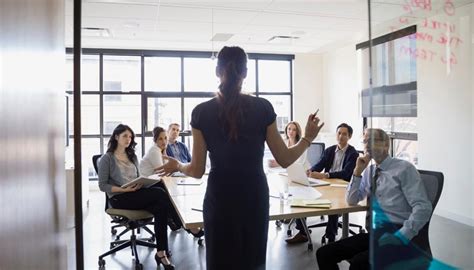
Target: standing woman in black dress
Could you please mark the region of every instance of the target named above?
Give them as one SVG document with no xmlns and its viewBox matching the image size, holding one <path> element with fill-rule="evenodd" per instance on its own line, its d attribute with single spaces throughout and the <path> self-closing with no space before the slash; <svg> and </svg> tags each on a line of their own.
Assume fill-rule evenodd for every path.
<svg viewBox="0 0 474 270">
<path fill-rule="evenodd" d="M 243 49 L 236 47 L 224 47 L 218 54 L 216 73 L 220 80 L 219 91 L 216 97 L 197 106 L 192 113 L 191 123 L 193 137 L 192 162 L 184 164 L 170 158 L 168 163 L 158 169 L 163 175 L 179 171 L 193 177 L 200 178 L 205 173 L 206 152 L 209 151 L 211 166 L 204 202 L 204 217 L 207 269 L 211 270 L 232 269 L 265 269 L 269 216 L 269 198 L 268 187 L 263 167 L 264 142 L 266 141 L 276 161 L 284 167 L 289 166 L 308 148 L 311 142 L 317 135 L 322 126 L 315 115 L 309 115 L 304 136 L 294 147 L 287 148 L 280 135 L 275 121 L 276 115 L 271 104 L 266 100 L 241 93 L 242 83 L 247 74 L 247 56 Z"/>
</svg>

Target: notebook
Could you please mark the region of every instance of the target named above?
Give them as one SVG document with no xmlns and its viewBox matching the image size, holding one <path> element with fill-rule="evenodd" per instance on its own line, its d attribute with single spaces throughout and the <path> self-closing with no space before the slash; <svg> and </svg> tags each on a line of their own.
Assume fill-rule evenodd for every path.
<svg viewBox="0 0 474 270">
<path fill-rule="evenodd" d="M 151 179 L 153 178 L 148 178 L 141 176 L 121 186 L 122 188 L 126 188 L 133 185 L 138 184 L 142 184 L 144 188 L 145 187 L 149 187 L 161 181 L 161 178 Z"/>
<path fill-rule="evenodd" d="M 293 207 L 315 208 L 322 208 L 329 209 L 331 206 L 331 201 L 326 199 L 315 199 L 311 200 L 299 199 L 295 199 L 290 202 L 290 206 Z"/>
<path fill-rule="evenodd" d="M 288 177 L 292 182 L 307 186 L 312 186 L 310 187 L 329 185 L 330 183 L 326 181 L 321 180 L 308 177 L 304 168 L 303 164 L 299 163 L 292 163 L 287 169 Z"/>
</svg>

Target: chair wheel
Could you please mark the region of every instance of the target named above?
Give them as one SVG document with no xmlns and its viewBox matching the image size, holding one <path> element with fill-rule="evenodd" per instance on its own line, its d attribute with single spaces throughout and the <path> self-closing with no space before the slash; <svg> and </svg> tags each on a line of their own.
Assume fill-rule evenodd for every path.
<svg viewBox="0 0 474 270">
<path fill-rule="evenodd" d="M 287 236 L 292 236 L 292 231 L 293 230 L 289 229 L 287 231 Z"/>
<path fill-rule="evenodd" d="M 113 243 L 110 243 L 110 249 L 113 249 L 115 246 Z"/>
<path fill-rule="evenodd" d="M 120 237 L 118 235 L 115 239 L 115 241 L 119 241 L 120 239 Z"/>
<path fill-rule="evenodd" d="M 156 238 L 152 237 L 148 239 L 148 242 L 153 243 L 155 242 L 155 239 Z"/>
<path fill-rule="evenodd" d="M 313 251 L 313 244 L 311 243 L 308 244 L 308 249 L 309 251 Z"/>
<path fill-rule="evenodd" d="M 112 230 L 111 228 L 111 234 L 114 235 L 118 232 L 117 231 L 114 227 Z"/>
<path fill-rule="evenodd" d="M 359 233 L 365 233 L 366 232 L 365 229 L 361 228 L 360 230 L 359 228 Z"/>
<path fill-rule="evenodd" d="M 135 266 L 135 270 L 143 270 L 143 265 L 139 263 L 140 264 L 136 264 Z"/>
<path fill-rule="evenodd" d="M 275 223 L 278 228 L 280 228 L 282 224 L 281 220 L 276 220 Z"/>
<path fill-rule="evenodd" d="M 99 268 L 103 268 L 105 265 L 105 260 L 104 259 L 100 259 L 98 262 Z"/>
<path fill-rule="evenodd" d="M 198 244 L 199 246 L 203 246 L 203 239 L 198 239 Z"/>
</svg>

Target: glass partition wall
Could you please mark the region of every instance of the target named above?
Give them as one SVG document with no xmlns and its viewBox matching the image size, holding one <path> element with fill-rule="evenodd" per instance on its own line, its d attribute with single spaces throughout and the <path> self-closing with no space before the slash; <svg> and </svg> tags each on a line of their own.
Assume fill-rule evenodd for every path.
<svg viewBox="0 0 474 270">
<path fill-rule="evenodd" d="M 371 249 L 370 258 L 373 269 L 429 269 L 473 269 L 472 251 L 473 197 L 474 112 L 473 108 L 474 94 L 473 74 L 474 8 L 472 1 L 434 0 L 415 1 L 410 0 L 393 1 L 369 1 L 371 42 L 358 43 L 356 49 L 360 69 L 359 84 L 361 111 L 364 126 L 383 129 L 390 136 L 390 155 L 406 160 L 415 165 L 418 170 L 441 172 L 444 177 L 444 185 L 437 190 L 442 192 L 431 219 L 443 220 L 442 224 L 452 224 L 444 230 L 457 232 L 445 237 L 441 234 L 434 234 L 443 229 L 435 225 L 421 242 L 405 237 L 403 229 L 391 228 L 394 232 L 401 232 L 401 240 L 387 241 L 384 224 L 391 223 L 391 227 L 398 225 L 393 222 L 394 214 L 386 211 L 377 191 L 371 193 L 372 220 Z M 428 196 L 433 196 L 437 188 L 434 180 L 426 189 Z M 412 228 L 416 222 L 409 221 L 402 226 Z M 414 196 L 409 204 L 420 207 Z M 379 178 L 374 176 L 372 180 L 375 187 Z M 430 253 L 425 245 L 427 240 L 431 247 Z M 375 147 L 376 141 L 370 141 L 371 147 Z M 386 248 L 392 244 L 392 253 Z M 406 194 L 401 184 L 400 189 Z"/>
</svg>

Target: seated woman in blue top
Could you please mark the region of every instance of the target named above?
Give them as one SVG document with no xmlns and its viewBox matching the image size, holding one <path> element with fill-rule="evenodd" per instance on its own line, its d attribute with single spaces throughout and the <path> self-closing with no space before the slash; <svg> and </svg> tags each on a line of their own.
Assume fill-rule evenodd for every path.
<svg viewBox="0 0 474 270">
<path fill-rule="evenodd" d="M 136 142 L 134 141 L 135 135 L 131 128 L 126 125 L 120 124 L 114 130 L 109 140 L 108 145 L 107 153 L 102 156 L 99 163 L 99 184 L 100 190 L 107 193 L 111 206 L 115 208 L 135 210 L 146 210 L 153 214 L 155 219 L 154 230 L 157 241 L 157 252 L 155 255 L 155 259 L 158 265 L 163 264 L 165 270 L 170 270 L 174 269 L 174 265 L 172 265 L 167 257 L 168 244 L 167 233 L 167 220 L 172 208 L 168 195 L 164 189 L 155 186 L 148 188 L 143 188 L 138 184 L 124 188 L 120 187 L 139 176 L 138 163 L 135 151 Z"/>
<path fill-rule="evenodd" d="M 193 139 L 192 158 L 191 163 L 182 163 L 172 158 L 158 170 L 165 175 L 178 171 L 199 179 L 205 173 L 206 155 L 208 151 L 211 162 L 203 208 L 206 248 L 206 265 L 208 270 L 239 270 L 243 269 L 250 270 L 265 269 L 269 216 L 269 191 L 266 177 L 263 167 L 263 156 L 266 141 L 277 162 L 285 168 L 298 159 L 309 146 L 320 130 L 319 119 L 313 114 L 308 116 L 304 137 L 293 147 L 288 148 L 283 141 L 277 129 L 276 115 L 270 102 L 264 99 L 241 93 L 243 81 L 247 74 L 247 55 L 240 47 L 224 47 L 218 54 L 216 73 L 220 80 L 219 91 L 216 97 L 195 107 L 192 113 L 191 122 Z"/>
</svg>

